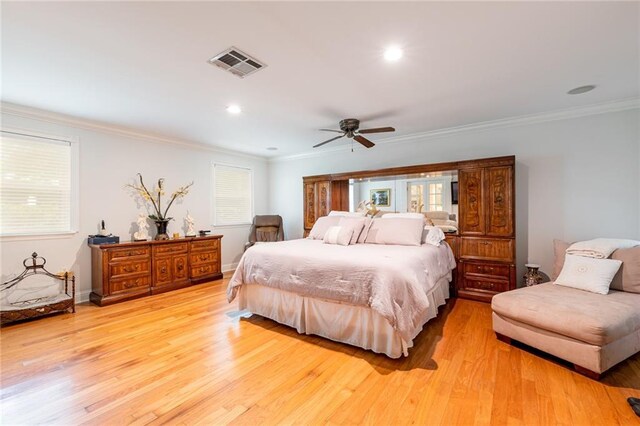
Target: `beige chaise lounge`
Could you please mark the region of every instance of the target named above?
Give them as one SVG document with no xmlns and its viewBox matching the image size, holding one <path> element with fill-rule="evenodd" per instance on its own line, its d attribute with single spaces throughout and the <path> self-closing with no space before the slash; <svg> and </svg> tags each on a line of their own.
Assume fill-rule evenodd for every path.
<svg viewBox="0 0 640 426">
<path fill-rule="evenodd" d="M 618 250 L 611 256 L 623 261 L 622 267 L 612 282 L 609 294 L 602 295 L 549 283 L 514 290 L 496 295 L 492 300 L 493 318 L 493 327 L 499 339 L 509 343 L 513 339 L 573 363 L 576 371 L 593 378 L 598 379 L 602 373 L 640 351 L 640 246 L 632 249 Z M 564 262 L 563 255 L 560 263 Z"/>
</svg>

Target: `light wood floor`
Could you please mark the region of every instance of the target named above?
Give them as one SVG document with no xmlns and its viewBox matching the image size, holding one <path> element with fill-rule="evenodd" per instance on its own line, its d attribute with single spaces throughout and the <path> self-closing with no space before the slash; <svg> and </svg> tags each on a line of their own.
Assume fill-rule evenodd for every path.
<svg viewBox="0 0 640 426">
<path fill-rule="evenodd" d="M 268 424 L 315 423 L 396 425 L 403 424 L 556 424 L 577 425 L 640 424 L 624 400 L 629 396 L 640 396 L 640 355 L 614 368 L 600 383 L 587 379 L 556 361 L 497 341 L 492 333 L 489 306 L 478 302 L 452 299 L 420 334 L 408 358 L 397 360 L 316 337 L 298 335 L 294 330 L 259 317 L 234 321 L 225 314 L 236 307 L 225 302 L 225 282 L 220 281 L 109 307 L 80 306 L 76 315 L 62 315 L 1 329 L 1 423 L 6 424 L 27 423 L 90 424 Z"/>
</svg>

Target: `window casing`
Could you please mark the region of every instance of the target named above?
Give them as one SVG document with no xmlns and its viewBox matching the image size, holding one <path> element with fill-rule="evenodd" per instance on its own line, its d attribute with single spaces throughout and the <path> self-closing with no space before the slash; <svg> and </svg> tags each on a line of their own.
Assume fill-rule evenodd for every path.
<svg viewBox="0 0 640 426">
<path fill-rule="evenodd" d="M 78 216 L 78 146 L 74 141 L 22 131 L 3 130 L 0 134 L 0 237 L 23 236 L 34 236 L 58 234 L 67 234 L 77 232 Z"/>
<path fill-rule="evenodd" d="M 251 224 L 253 217 L 253 174 L 252 169 L 221 164 L 213 164 L 213 226 L 220 226 L 243 225 Z"/>
</svg>

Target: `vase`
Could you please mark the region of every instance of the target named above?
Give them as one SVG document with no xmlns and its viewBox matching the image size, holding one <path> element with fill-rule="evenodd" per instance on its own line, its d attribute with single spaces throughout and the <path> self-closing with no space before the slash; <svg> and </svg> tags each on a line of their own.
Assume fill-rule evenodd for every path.
<svg viewBox="0 0 640 426">
<path fill-rule="evenodd" d="M 154 239 L 157 240 L 168 240 L 169 238 L 168 234 L 167 233 L 167 225 L 168 227 L 169 220 L 156 220 L 155 222 L 157 229 L 157 233 Z"/>
<path fill-rule="evenodd" d="M 540 265 L 534 264 L 526 264 L 527 270 L 524 276 L 525 284 L 527 286 L 532 286 L 541 283 L 543 279 L 539 272 Z"/>
</svg>

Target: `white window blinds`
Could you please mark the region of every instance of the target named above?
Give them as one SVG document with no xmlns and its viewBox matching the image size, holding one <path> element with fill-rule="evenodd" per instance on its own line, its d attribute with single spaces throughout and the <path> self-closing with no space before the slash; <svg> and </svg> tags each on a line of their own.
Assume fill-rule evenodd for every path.
<svg viewBox="0 0 640 426">
<path fill-rule="evenodd" d="M 252 172 L 250 169 L 225 165 L 214 164 L 214 204 L 213 208 L 214 214 L 214 226 L 218 226 L 244 224 L 249 224 L 252 220 Z"/>
<path fill-rule="evenodd" d="M 72 171 L 71 167 L 72 153 L 70 142 L 61 141 L 2 132 L 0 138 L 0 235 L 27 235 L 72 232 L 72 204 L 71 181 Z"/>
</svg>

